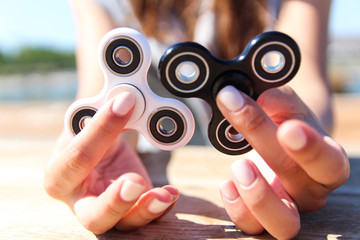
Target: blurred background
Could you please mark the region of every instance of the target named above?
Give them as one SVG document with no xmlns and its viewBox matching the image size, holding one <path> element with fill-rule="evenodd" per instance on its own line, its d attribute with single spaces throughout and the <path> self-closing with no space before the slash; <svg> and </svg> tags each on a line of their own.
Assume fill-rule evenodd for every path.
<svg viewBox="0 0 360 240">
<path fill-rule="evenodd" d="M 0 135 L 5 136 L 23 135 L 27 133 L 48 136 L 57 134 L 63 121 L 63 115 L 76 94 L 76 78 L 74 49 L 76 40 L 72 14 L 68 1 L 60 0 L 38 0 L 34 1 L 26 0 L 11 1 L 7 0 L 0 0 Z M 335 132 L 341 141 L 346 141 L 342 135 L 343 131 L 348 131 L 347 136 L 357 140 L 359 132 L 354 131 L 354 127 L 359 128 L 357 123 L 359 119 L 354 113 L 355 105 L 360 103 L 358 96 L 360 92 L 360 33 L 360 16 L 358 12 L 360 1 L 356 0 L 333 0 L 330 24 L 330 44 L 328 50 L 330 79 L 336 95 L 335 105 L 338 117 L 338 123 L 348 127 L 348 129 Z M 348 116 L 345 120 L 344 115 Z"/>
<path fill-rule="evenodd" d="M 0 0 L 0 101 L 67 100 L 73 98 L 76 88 L 75 59 L 74 55 L 75 41 L 75 31 L 69 2 L 62 0 L 39 0 L 35 2 L 27 0 L 20 0 L 14 1 Z M 335 92 L 356 93 L 360 91 L 360 70 L 357 66 L 360 60 L 360 17 L 358 13 L 360 6 L 360 1 L 354 0 L 343 1 L 339 0 L 334 0 L 331 15 L 330 27 L 331 43 L 329 47 L 329 55 L 331 76 Z"/>
</svg>

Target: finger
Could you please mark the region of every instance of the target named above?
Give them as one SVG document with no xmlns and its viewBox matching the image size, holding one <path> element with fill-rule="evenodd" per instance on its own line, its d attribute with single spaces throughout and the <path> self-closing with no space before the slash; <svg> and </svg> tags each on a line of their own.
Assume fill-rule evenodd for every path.
<svg viewBox="0 0 360 240">
<path fill-rule="evenodd" d="M 272 235 L 276 238 L 283 239 L 289 239 L 294 237 L 298 232 L 300 228 L 300 218 L 296 207 L 290 197 L 285 193 L 280 194 L 281 198 L 274 191 L 264 178 L 262 176 L 259 171 L 253 163 L 245 159 L 236 161 L 232 166 L 233 181 L 239 194 L 250 211 L 260 224 Z"/>
<path fill-rule="evenodd" d="M 259 104 L 259 105 L 266 113 L 276 124 L 280 124 L 284 121 L 288 119 L 296 119 L 300 118 L 305 121 L 314 123 L 315 126 L 319 128 L 316 118 L 313 112 L 309 108 L 300 98 L 294 91 L 294 90 L 286 85 L 278 88 L 273 88 L 266 91 L 260 95 L 256 102 Z"/>
<path fill-rule="evenodd" d="M 280 125 L 277 136 L 280 143 L 286 151 L 288 155 L 300 165 L 311 178 L 320 183 L 331 187 L 330 191 L 343 184 L 349 176 L 350 169 L 347 155 L 341 146 L 328 136 L 321 135 L 310 126 L 303 122 L 298 120 L 289 120 Z"/>
<path fill-rule="evenodd" d="M 316 182 L 308 176 L 304 170 L 299 165 L 299 164 L 290 157 L 279 143 L 276 136 L 278 127 L 265 113 L 257 103 L 247 96 L 231 86 L 227 86 L 222 89 L 217 96 L 217 102 L 219 107 L 223 114 L 236 130 L 244 136 L 272 170 L 276 173 L 287 192 L 296 202 L 302 211 L 311 210 L 308 208 L 321 207 L 325 202 L 326 196 L 329 192 L 324 186 Z M 317 204 L 312 204 L 315 200 Z M 289 101 L 292 102 L 291 98 Z"/>
<path fill-rule="evenodd" d="M 172 210 L 176 204 L 179 198 L 180 194 L 179 190 L 176 188 L 170 185 L 165 185 L 167 186 L 163 186 L 162 188 L 168 191 L 172 196 L 172 202 L 171 206 L 166 209 L 160 216 L 153 220 L 155 221 L 160 219 Z"/>
<path fill-rule="evenodd" d="M 240 230 L 250 235 L 254 235 L 259 234 L 264 231 L 264 229 L 251 212 L 248 208 L 239 194 L 233 181 L 231 180 L 226 180 L 220 184 L 220 188 L 222 200 L 227 213 L 231 219 L 236 225 Z"/>
<path fill-rule="evenodd" d="M 130 116 L 135 103 L 135 97 L 129 93 L 124 92 L 118 95 L 116 98 L 109 101 L 102 107 L 82 131 L 76 136 L 72 140 L 68 146 L 61 152 L 56 154 L 51 160 L 44 177 L 48 180 L 46 188 L 50 195 L 56 198 L 64 198 L 80 184 L 88 176 L 90 172 L 98 163 L 102 158 L 113 142 L 122 131 Z"/>
<path fill-rule="evenodd" d="M 288 159 L 286 154 L 276 140 L 276 136 L 277 126 L 265 113 L 256 102 L 232 86 L 226 86 L 217 94 L 217 104 L 223 115 L 238 132 L 241 133 L 252 146 L 263 158 L 274 171 L 279 175 L 284 174 L 288 174 L 287 170 L 293 167 Z M 276 158 L 276 162 L 272 160 Z"/>
<path fill-rule="evenodd" d="M 77 201 L 74 205 L 74 211 L 80 222 L 84 227 L 96 234 L 103 233 L 115 226 L 118 221 L 131 209 L 146 188 L 146 181 L 140 176 L 134 173 L 129 173 L 123 175 L 109 186 L 102 194 L 97 197 L 93 196 L 88 196 Z"/>
<path fill-rule="evenodd" d="M 174 196 L 169 191 L 164 188 L 155 188 L 142 195 L 142 196 L 136 204 L 129 211 L 117 224 L 116 227 L 117 229 L 126 231 L 133 230 L 137 228 L 147 224 L 163 215 L 167 210 L 172 207 L 173 203 L 177 200 L 177 196 L 174 201 Z"/>
</svg>

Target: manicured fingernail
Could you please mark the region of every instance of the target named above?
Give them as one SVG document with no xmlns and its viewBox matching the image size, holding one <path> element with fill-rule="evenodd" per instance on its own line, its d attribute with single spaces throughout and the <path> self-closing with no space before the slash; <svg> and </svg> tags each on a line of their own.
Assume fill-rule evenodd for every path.
<svg viewBox="0 0 360 240">
<path fill-rule="evenodd" d="M 135 96 L 127 92 L 123 92 L 117 96 L 114 102 L 112 107 L 112 111 L 118 116 L 120 117 L 124 117 L 130 110 L 135 104 Z"/>
<path fill-rule="evenodd" d="M 125 180 L 125 181 L 122 186 L 120 192 L 120 197 L 125 201 L 130 202 L 134 201 L 139 198 L 145 189 L 145 186 L 137 183 L 135 183 L 129 180 Z"/>
<path fill-rule="evenodd" d="M 305 133 L 302 128 L 298 125 L 294 123 L 285 123 L 284 125 L 280 127 L 279 132 L 280 135 L 285 143 L 291 150 L 296 151 L 301 149 L 306 146 L 307 141 L 307 137 Z"/>
<path fill-rule="evenodd" d="M 173 201 L 177 200 L 179 198 L 179 194 L 180 194 L 178 190 L 178 189 L 175 188 L 169 185 L 165 186 L 162 187 L 165 189 L 171 194 Z"/>
<path fill-rule="evenodd" d="M 229 85 L 220 90 L 217 96 L 217 97 L 220 102 L 228 111 L 233 112 L 237 112 L 241 110 L 245 104 L 245 100 L 239 91 L 239 90 L 234 87 L 230 85 Z"/>
<path fill-rule="evenodd" d="M 236 200 L 239 196 L 239 194 L 236 188 L 233 183 L 233 182 L 226 180 L 227 181 L 223 181 L 220 185 L 221 192 L 222 194 L 227 200 L 232 201 Z"/>
<path fill-rule="evenodd" d="M 240 159 L 242 160 L 238 160 L 232 164 L 232 173 L 234 177 L 242 186 L 247 187 L 251 185 L 256 179 L 256 174 L 254 170 L 248 161 L 244 159 Z"/>
<path fill-rule="evenodd" d="M 150 203 L 148 207 L 148 210 L 153 213 L 159 213 L 164 211 L 173 203 L 171 202 L 163 202 L 159 200 L 156 198 L 154 198 Z"/>
</svg>

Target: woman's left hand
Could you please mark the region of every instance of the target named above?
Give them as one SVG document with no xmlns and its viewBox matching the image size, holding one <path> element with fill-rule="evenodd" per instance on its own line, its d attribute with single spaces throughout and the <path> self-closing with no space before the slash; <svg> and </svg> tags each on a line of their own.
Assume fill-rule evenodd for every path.
<svg viewBox="0 0 360 240">
<path fill-rule="evenodd" d="M 243 135 L 266 163 L 253 159 L 237 160 L 232 167 L 232 178 L 225 181 L 220 186 L 222 198 L 226 209 L 230 217 L 237 227 L 249 234 L 259 234 L 265 229 L 276 238 L 285 239 L 294 237 L 300 229 L 300 221 L 299 212 L 314 211 L 323 207 L 330 192 L 342 185 L 348 179 L 350 170 L 348 158 L 343 148 L 323 131 L 313 113 L 301 100 L 290 87 L 286 86 L 268 90 L 261 95 L 256 102 L 232 86 L 227 86 L 221 90 L 217 96 L 217 103 L 222 113 L 237 131 Z"/>
</svg>

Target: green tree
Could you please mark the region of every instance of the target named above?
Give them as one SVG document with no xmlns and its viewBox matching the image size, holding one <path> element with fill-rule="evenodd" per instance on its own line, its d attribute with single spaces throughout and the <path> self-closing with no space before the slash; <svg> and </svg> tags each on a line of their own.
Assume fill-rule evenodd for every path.
<svg viewBox="0 0 360 240">
<path fill-rule="evenodd" d="M 29 72 L 48 72 L 56 70 L 67 69 L 75 69 L 75 56 L 73 52 L 68 53 L 56 51 L 51 49 L 25 48 L 24 47 L 17 55 L 13 56 L 6 56 L 0 55 L 0 74 L 24 73 Z"/>
</svg>

